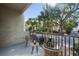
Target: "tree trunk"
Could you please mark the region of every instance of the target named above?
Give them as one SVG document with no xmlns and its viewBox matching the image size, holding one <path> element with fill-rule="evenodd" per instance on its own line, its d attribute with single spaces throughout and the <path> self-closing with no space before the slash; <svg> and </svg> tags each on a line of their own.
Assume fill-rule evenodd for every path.
<svg viewBox="0 0 79 59">
<path fill-rule="evenodd" d="M 63 24 L 61 19 L 60 24 L 60 34 L 63 35 Z"/>
</svg>

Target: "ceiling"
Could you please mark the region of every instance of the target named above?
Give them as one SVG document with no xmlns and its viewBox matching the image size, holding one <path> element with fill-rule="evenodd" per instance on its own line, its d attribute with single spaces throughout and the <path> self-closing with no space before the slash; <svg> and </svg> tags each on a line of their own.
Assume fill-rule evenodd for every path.
<svg viewBox="0 0 79 59">
<path fill-rule="evenodd" d="M 25 10 L 32 4 L 30 3 L 4 3 L 0 4 L 2 5 L 9 8 L 13 9 L 21 13 L 25 12 L 23 11 Z"/>
</svg>

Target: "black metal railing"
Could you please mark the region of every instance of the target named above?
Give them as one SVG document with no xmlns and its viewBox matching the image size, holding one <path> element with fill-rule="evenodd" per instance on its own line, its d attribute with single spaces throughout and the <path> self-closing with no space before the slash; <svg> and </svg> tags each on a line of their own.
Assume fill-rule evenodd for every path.
<svg viewBox="0 0 79 59">
<path fill-rule="evenodd" d="M 55 34 L 51 34 L 52 42 L 53 45 L 55 46 L 56 43 L 59 47 L 61 47 L 63 54 L 63 56 L 72 56 L 79 55 L 79 51 L 78 53 L 75 48 L 76 48 L 75 41 L 78 40 L 79 40 L 79 37 L 75 37 L 70 35 L 63 35 Z M 45 35 L 46 37 L 46 34 L 42 34 Z M 43 35 L 43 37 L 44 37 L 44 36 Z"/>
</svg>

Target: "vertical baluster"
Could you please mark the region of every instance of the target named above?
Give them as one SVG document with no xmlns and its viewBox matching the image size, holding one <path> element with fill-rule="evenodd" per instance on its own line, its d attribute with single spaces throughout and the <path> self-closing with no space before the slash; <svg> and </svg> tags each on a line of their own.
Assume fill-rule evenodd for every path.
<svg viewBox="0 0 79 59">
<path fill-rule="evenodd" d="M 54 34 L 53 36 L 53 47 L 54 45 Z"/>
<path fill-rule="evenodd" d="M 62 56 L 63 50 L 63 36 L 61 36 L 61 50 L 62 48 L 61 54 Z"/>
<path fill-rule="evenodd" d="M 70 35 L 69 37 L 69 57 L 70 55 Z"/>
<path fill-rule="evenodd" d="M 78 44 L 79 42 L 79 36 L 78 38 Z M 79 57 L 79 53 L 78 51 L 78 55 Z M 79 45 L 77 46 L 79 47 Z M 79 50 L 79 48 L 77 49 Z"/>
<path fill-rule="evenodd" d="M 62 46 L 62 35 L 61 37 L 61 48 Z"/>
<path fill-rule="evenodd" d="M 56 42 L 55 43 L 57 46 L 57 35 L 56 33 L 55 38 Z"/>
<path fill-rule="evenodd" d="M 43 31 L 42 33 L 42 39 L 43 37 Z"/>
<path fill-rule="evenodd" d="M 64 42 L 65 40 L 65 57 L 66 55 L 66 35 L 65 38 Z"/>
<path fill-rule="evenodd" d="M 52 40 L 52 32 L 51 34 L 51 42 Z"/>
<path fill-rule="evenodd" d="M 53 40 L 52 37 L 52 32 L 51 35 L 51 42 Z M 53 45 L 53 42 L 52 43 Z"/>
<path fill-rule="evenodd" d="M 58 46 L 60 46 L 60 39 L 58 34 Z"/>
<path fill-rule="evenodd" d="M 73 36 L 73 56 L 75 56 L 75 50 L 74 52 L 75 46 L 75 38 Z"/>
<path fill-rule="evenodd" d="M 58 34 L 57 36 L 57 47 L 58 45 Z"/>
</svg>

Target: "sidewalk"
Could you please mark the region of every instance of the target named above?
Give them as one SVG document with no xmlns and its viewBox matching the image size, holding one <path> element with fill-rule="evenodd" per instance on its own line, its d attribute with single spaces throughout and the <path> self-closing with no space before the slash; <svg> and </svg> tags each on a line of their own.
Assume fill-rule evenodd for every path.
<svg viewBox="0 0 79 59">
<path fill-rule="evenodd" d="M 38 47 L 39 51 L 38 49 L 38 55 L 37 55 L 36 50 L 37 49 L 34 49 L 34 53 L 32 55 L 31 52 L 31 48 L 32 48 L 30 43 L 25 49 L 25 43 L 24 43 L 14 46 L 9 47 L 0 49 L 0 56 L 39 56 L 43 56 L 44 54 L 44 52 L 42 48 L 40 47 Z"/>
</svg>

